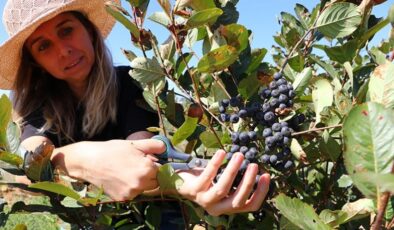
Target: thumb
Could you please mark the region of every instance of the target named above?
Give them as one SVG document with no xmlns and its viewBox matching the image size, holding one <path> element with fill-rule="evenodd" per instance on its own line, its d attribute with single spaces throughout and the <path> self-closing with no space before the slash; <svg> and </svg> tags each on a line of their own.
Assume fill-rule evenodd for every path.
<svg viewBox="0 0 394 230">
<path fill-rule="evenodd" d="M 154 139 L 141 139 L 143 140 L 139 140 L 131 141 L 132 145 L 134 145 L 134 147 L 143 152 L 146 154 L 161 154 L 165 152 L 166 148 L 166 146 L 164 142 L 160 140 Z"/>
</svg>

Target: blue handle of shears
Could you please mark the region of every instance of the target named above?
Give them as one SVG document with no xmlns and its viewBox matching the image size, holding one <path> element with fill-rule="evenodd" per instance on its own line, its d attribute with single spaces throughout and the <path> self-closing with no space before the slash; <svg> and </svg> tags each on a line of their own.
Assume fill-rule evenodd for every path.
<svg viewBox="0 0 394 230">
<path fill-rule="evenodd" d="M 166 146 L 166 150 L 163 153 L 156 155 L 161 159 L 167 160 L 169 158 L 173 159 L 177 159 L 185 161 L 187 161 L 192 157 L 188 154 L 182 153 L 176 150 L 175 149 L 172 145 L 170 141 L 167 137 L 160 135 L 156 135 L 151 138 L 155 139 L 160 140 L 164 142 Z"/>
</svg>

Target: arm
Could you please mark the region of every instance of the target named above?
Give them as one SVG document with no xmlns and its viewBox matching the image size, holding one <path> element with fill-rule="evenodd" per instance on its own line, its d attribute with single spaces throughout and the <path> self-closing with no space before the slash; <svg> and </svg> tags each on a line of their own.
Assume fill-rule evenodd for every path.
<svg viewBox="0 0 394 230">
<path fill-rule="evenodd" d="M 91 142 L 85 141 L 68 145 L 55 149 L 52 155 L 52 162 L 54 166 L 65 172 L 68 176 L 89 182 L 98 187 L 103 187 L 105 193 L 115 200 L 120 201 L 132 199 L 143 191 L 153 189 L 158 186 L 156 179 L 157 169 L 158 168 L 154 157 L 148 155 L 164 152 L 165 146 L 161 141 L 150 139 L 132 141 L 126 140 L 114 140 L 99 142 Z M 50 141 L 46 138 L 41 136 L 33 136 L 24 140 L 22 144 L 27 150 L 31 150 L 44 141 Z"/>
</svg>

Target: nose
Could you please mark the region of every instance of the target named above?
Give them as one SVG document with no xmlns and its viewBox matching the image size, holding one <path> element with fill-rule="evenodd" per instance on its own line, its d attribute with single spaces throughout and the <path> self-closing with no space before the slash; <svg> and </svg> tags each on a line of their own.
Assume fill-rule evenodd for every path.
<svg viewBox="0 0 394 230">
<path fill-rule="evenodd" d="M 65 43 L 59 43 L 58 46 L 58 53 L 60 57 L 66 57 L 72 54 L 72 47 L 69 45 Z"/>
</svg>

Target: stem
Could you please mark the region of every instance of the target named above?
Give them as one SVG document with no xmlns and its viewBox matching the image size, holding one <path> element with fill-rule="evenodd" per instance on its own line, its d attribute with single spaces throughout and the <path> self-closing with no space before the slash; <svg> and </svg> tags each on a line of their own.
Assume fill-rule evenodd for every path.
<svg viewBox="0 0 394 230">
<path fill-rule="evenodd" d="M 293 133 L 292 136 L 295 136 L 304 134 L 312 132 L 321 131 L 323 130 L 335 128 L 342 127 L 342 124 L 338 124 L 340 125 L 334 125 L 325 127 L 317 128 L 310 129 L 305 131 L 297 132 Z"/>
<path fill-rule="evenodd" d="M 157 111 L 159 118 L 160 124 L 160 128 L 163 130 L 164 136 L 167 136 L 166 130 L 164 126 L 162 115 L 159 103 L 158 97 L 159 96 L 155 95 L 155 102 L 157 107 Z"/>
<path fill-rule="evenodd" d="M 314 30 L 314 27 L 313 27 L 307 31 L 303 36 L 296 44 L 292 49 L 285 59 L 285 60 L 280 70 L 280 72 L 284 72 L 283 71 L 289 60 L 298 47 L 305 39 L 309 34 L 310 32 Z"/>
<path fill-rule="evenodd" d="M 137 22 L 138 15 L 137 17 L 135 7 L 131 7 L 133 8 L 134 22 L 137 26 L 139 29 L 140 36 L 138 40 L 138 44 L 140 45 L 141 49 L 142 52 L 145 58 L 147 58 L 146 52 L 142 43 L 141 38 L 141 33 L 142 35 L 141 30 L 143 29 L 139 22 Z"/>
<path fill-rule="evenodd" d="M 378 209 L 378 212 L 375 220 L 371 228 L 373 230 L 377 230 L 381 229 L 385 212 L 391 193 L 389 192 L 384 192 L 382 196 L 378 201 L 377 205 Z M 392 175 L 394 172 L 394 165 L 393 163 L 390 174 L 391 173 Z"/>
</svg>

